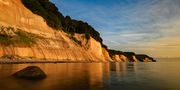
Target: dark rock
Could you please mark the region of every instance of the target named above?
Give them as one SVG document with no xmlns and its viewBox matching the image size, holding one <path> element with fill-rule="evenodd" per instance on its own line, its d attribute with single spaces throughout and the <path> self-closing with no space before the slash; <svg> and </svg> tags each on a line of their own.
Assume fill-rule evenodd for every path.
<svg viewBox="0 0 180 90">
<path fill-rule="evenodd" d="M 28 66 L 30 67 L 26 67 L 26 68 L 19 71 L 12 75 L 18 78 L 27 79 L 33 80 L 42 79 L 46 78 L 46 75 L 39 67 L 35 66 Z"/>
</svg>

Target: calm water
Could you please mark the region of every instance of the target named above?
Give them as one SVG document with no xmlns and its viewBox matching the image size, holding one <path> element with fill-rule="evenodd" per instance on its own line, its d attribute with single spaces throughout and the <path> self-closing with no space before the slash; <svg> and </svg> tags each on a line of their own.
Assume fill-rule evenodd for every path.
<svg viewBox="0 0 180 90">
<path fill-rule="evenodd" d="M 169 59 L 171 60 L 163 60 L 159 61 L 156 63 L 88 63 L 84 63 L 54 64 L 18 64 L 0 65 L 0 90 L 180 90 L 180 61 Z M 48 77 L 44 80 L 40 81 L 33 81 L 14 79 L 16 78 L 11 77 L 12 74 L 19 70 L 31 65 L 35 65 L 41 67 L 46 73 Z"/>
</svg>

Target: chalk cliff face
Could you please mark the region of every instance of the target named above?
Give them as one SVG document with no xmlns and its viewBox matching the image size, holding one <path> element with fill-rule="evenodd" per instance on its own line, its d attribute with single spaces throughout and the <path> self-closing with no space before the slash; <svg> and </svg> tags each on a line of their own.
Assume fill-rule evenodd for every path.
<svg viewBox="0 0 180 90">
<path fill-rule="evenodd" d="M 126 56 L 122 55 L 121 55 L 116 54 L 112 56 L 112 58 L 114 61 L 123 62 L 127 62 L 128 60 Z"/>
<path fill-rule="evenodd" d="M 48 25 L 46 20 L 42 17 L 36 14 L 35 14 L 26 7 L 24 5 L 21 0 L 0 0 L 0 53 L 0 57 L 8 55 L 13 55 L 27 59 L 27 58 L 32 59 L 38 60 L 65 61 L 92 61 L 103 62 L 107 61 L 128 62 L 126 61 L 135 62 L 140 61 L 145 62 L 156 61 L 150 57 L 146 55 L 136 55 L 135 53 L 131 52 L 124 52 L 112 50 L 108 50 L 108 49 L 104 44 L 103 46 L 102 40 L 98 32 L 93 29 L 90 25 L 81 21 L 71 20 L 70 17 L 63 17 L 66 21 L 62 24 L 63 28 L 61 29 L 63 30 L 56 30 Z M 83 26 L 77 29 L 83 29 L 81 28 L 85 26 L 87 30 L 78 31 L 72 34 L 68 34 L 73 32 L 71 31 L 77 31 L 72 28 L 70 30 L 68 25 L 74 25 L 71 23 L 76 23 L 74 27 L 77 27 L 77 24 L 81 26 Z M 36 42 L 30 45 L 26 45 L 23 43 L 29 43 L 33 42 L 32 38 L 33 38 L 35 37 Z M 7 45 L 6 44 L 10 43 L 12 43 L 12 41 L 17 44 L 13 44 Z M 9 41 L 5 41 L 8 37 Z M 87 28 L 91 28 L 88 31 Z M 66 31 L 70 31 L 71 32 L 66 32 Z M 26 35 L 27 34 L 31 34 L 30 35 Z M 7 43 L 5 44 L 3 43 L 3 42 Z M 19 43 L 17 42 L 21 42 L 21 44 Z M 67 30 L 62 29 L 64 28 Z M 89 31 L 88 33 L 86 32 Z"/>
<path fill-rule="evenodd" d="M 77 40 L 81 41 L 82 45 L 80 45 L 76 42 L 71 39 L 69 35 L 60 30 L 59 31 L 55 30 L 48 26 L 43 18 L 39 16 L 34 14 L 22 4 L 21 0 L 0 0 L 0 13 L 1 11 L 0 18 L 0 25 L 4 27 L 12 27 L 16 29 L 20 29 L 26 32 L 27 32 L 31 33 L 40 37 L 36 43 L 37 44 L 35 44 L 31 46 L 17 46 L 11 45 L 7 46 L 1 44 L 0 49 L 0 56 L 11 54 L 20 56 L 24 57 L 28 57 L 47 60 L 53 60 L 68 61 L 66 60 L 73 61 L 106 61 L 110 60 L 110 58 L 106 49 L 102 48 L 101 43 L 97 41 L 91 37 L 87 40 L 84 36 L 83 34 L 75 34 L 74 36 Z"/>
<path fill-rule="evenodd" d="M 113 61 L 124 62 L 153 62 L 157 61 L 147 55 L 141 54 L 136 54 L 133 52 L 125 52 L 114 50 L 109 50 L 110 57 L 111 57 Z"/>
<path fill-rule="evenodd" d="M 143 54 L 139 54 L 135 56 L 139 61 L 144 62 L 155 62 L 157 61 L 153 59 L 153 58 Z"/>
<path fill-rule="evenodd" d="M 129 57 L 122 54 L 113 54 L 115 55 L 111 55 L 113 56 L 111 57 L 113 61 L 120 62 L 155 62 L 157 61 L 152 58 L 146 55 L 135 55 L 129 56 Z"/>
</svg>

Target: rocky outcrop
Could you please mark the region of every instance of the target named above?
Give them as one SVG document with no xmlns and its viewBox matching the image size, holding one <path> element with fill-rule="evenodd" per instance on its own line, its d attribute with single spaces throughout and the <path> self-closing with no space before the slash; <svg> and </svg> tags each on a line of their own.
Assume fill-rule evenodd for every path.
<svg viewBox="0 0 180 90">
<path fill-rule="evenodd" d="M 35 66 L 28 66 L 30 67 L 26 67 L 26 68 L 19 71 L 12 75 L 15 76 L 13 77 L 19 78 L 33 80 L 42 79 L 46 78 L 46 75 L 43 70 L 42 71 L 39 67 Z"/>
</svg>

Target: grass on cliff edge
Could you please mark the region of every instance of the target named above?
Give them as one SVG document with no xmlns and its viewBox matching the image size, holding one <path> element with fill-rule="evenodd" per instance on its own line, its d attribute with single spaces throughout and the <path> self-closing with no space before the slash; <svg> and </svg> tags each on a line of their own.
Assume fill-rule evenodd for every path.
<svg viewBox="0 0 180 90">
<path fill-rule="evenodd" d="M 0 59 L 12 59 L 10 60 L 15 59 L 22 59 L 22 57 L 18 55 L 10 54 L 6 54 L 2 56 L 1 55 Z"/>
<path fill-rule="evenodd" d="M 9 46 L 10 45 L 18 45 L 25 46 L 29 46 L 36 43 L 36 38 L 33 34 L 22 31 L 18 30 L 20 31 L 14 32 L 16 35 L 12 37 L 8 36 L 9 35 L 4 35 L 0 34 L 0 44 L 3 45 Z"/>
</svg>

